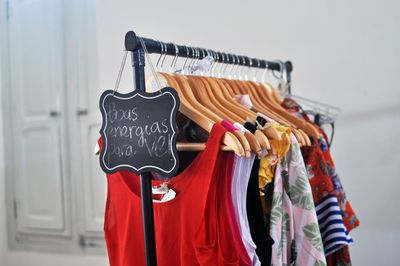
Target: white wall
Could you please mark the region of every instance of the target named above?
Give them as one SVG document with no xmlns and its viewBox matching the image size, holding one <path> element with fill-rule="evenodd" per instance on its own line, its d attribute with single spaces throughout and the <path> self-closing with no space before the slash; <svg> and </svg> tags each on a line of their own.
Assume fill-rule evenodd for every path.
<svg viewBox="0 0 400 266">
<path fill-rule="evenodd" d="M 232 52 L 269 59 L 290 59 L 294 62 L 293 90 L 295 94 L 330 103 L 342 108 L 343 114 L 338 122 L 333 151 L 337 167 L 349 198 L 361 221 L 361 226 L 352 233 L 355 242 L 351 249 L 354 265 L 399 265 L 400 255 L 396 248 L 400 238 L 400 214 L 398 207 L 397 191 L 400 187 L 400 176 L 395 170 L 400 161 L 400 149 L 396 139 L 400 134 L 400 91 L 397 87 L 400 82 L 399 68 L 400 54 L 400 29 L 397 13 L 400 7 L 399 1 L 347 0 L 326 1 L 316 0 L 290 1 L 226 1 L 222 2 L 207 0 L 191 3 L 182 0 L 158 1 L 153 0 L 143 1 L 120 0 L 116 1 L 97 1 L 97 23 L 99 67 L 99 91 L 113 87 L 122 55 L 123 37 L 126 31 L 131 29 L 146 37 Z M 20 252 L 7 252 L 7 266 L 45 265 L 106 265 L 105 256 L 74 256 Z M 0 199 L 0 261 L 1 265 L 4 224 L 3 214 L 4 202 Z M 130 69 L 127 65 L 121 87 L 131 87 Z M 0 192 L 4 187 L 3 168 L 0 161 Z"/>
</svg>

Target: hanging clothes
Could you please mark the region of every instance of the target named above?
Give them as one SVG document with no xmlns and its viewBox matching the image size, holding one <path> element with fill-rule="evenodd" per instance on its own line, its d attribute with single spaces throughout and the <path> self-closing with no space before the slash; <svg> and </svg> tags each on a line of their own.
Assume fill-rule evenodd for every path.
<svg viewBox="0 0 400 266">
<path fill-rule="evenodd" d="M 310 147 L 302 147 L 304 158 L 310 178 L 310 182 L 313 190 L 314 201 L 315 201 L 325 251 L 327 258 L 328 265 L 351 265 L 351 261 L 349 253 L 348 247 L 353 241 L 349 234 L 350 231 L 359 225 L 359 221 L 354 212 L 347 198 L 340 180 L 336 172 L 333 161 L 330 155 L 326 134 L 321 128 L 318 129 L 323 136 Z M 306 114 L 302 110 L 301 106 L 296 103 L 293 99 L 287 98 L 282 102 L 282 106 L 292 113 L 301 118 L 311 122 Z"/>
<path fill-rule="evenodd" d="M 217 184 L 216 188 L 220 189 L 216 192 L 219 197 L 217 199 L 217 203 L 219 207 L 216 213 L 220 227 L 227 227 L 231 229 L 218 231 L 219 236 L 218 239 L 226 243 L 233 243 L 238 254 L 238 258 L 240 265 L 247 265 L 251 266 L 255 261 L 254 255 L 250 249 L 250 254 L 246 247 L 240 231 L 240 217 L 237 217 L 234 205 L 232 195 L 233 180 L 235 176 L 240 169 L 239 161 L 235 160 L 236 156 L 232 153 L 223 153 L 219 156 L 225 157 L 222 162 L 227 161 L 222 165 L 232 165 L 232 167 L 220 167 L 220 171 L 225 171 L 225 174 L 217 175 L 226 177 L 217 179 Z M 224 119 L 221 123 L 228 131 L 232 132 L 237 129 L 229 122 Z M 227 250 L 220 250 L 225 258 L 229 258 L 230 254 L 232 254 L 232 247 L 226 246 Z M 224 259 L 227 261 L 234 261 L 231 259 Z M 224 254 L 228 254 L 225 257 Z"/>
<path fill-rule="evenodd" d="M 275 173 L 273 199 L 271 214 L 271 222 L 270 233 L 275 242 L 273 248 L 271 265 L 303 265 L 326 265 L 326 262 L 312 195 L 311 189 L 299 146 L 295 137 L 291 134 L 290 138 L 292 143 L 288 153 L 277 166 Z"/>
<path fill-rule="evenodd" d="M 226 229 L 226 224 L 221 225 L 218 221 L 216 201 L 217 197 L 217 179 L 224 179 L 216 174 L 221 174 L 217 169 L 231 169 L 232 165 L 226 165 L 222 168 L 220 163 L 224 158 L 219 149 L 221 139 L 226 131 L 222 126 L 215 124 L 207 142 L 206 149 L 198 155 L 194 161 L 182 173 L 168 181 L 168 186 L 175 191 L 177 196 L 172 200 L 161 203 L 154 203 L 154 211 L 155 235 L 157 246 L 157 259 L 158 265 L 227 265 L 240 265 L 236 250 L 229 254 L 223 253 L 231 251 L 232 243 L 224 239 L 218 239 L 217 233 L 221 235 L 227 235 L 231 232 L 224 233 Z M 110 266 L 135 265 L 145 265 L 139 178 L 128 171 L 122 171 L 107 175 L 108 189 L 104 227 Z M 163 181 L 153 181 L 153 186 L 161 185 Z M 229 160 L 222 162 L 227 164 Z"/>
<path fill-rule="evenodd" d="M 260 159 L 255 158 L 251 172 L 249 181 L 247 189 L 247 195 L 246 204 L 247 214 L 251 235 L 253 240 L 256 245 L 256 251 L 257 255 L 261 262 L 261 265 L 270 265 L 271 252 L 271 248 L 273 241 L 269 234 L 268 230 L 265 226 L 264 221 L 263 211 L 261 201 L 259 194 L 258 183 L 258 175 Z M 244 123 L 244 127 L 252 133 L 256 132 L 257 126 L 249 122 Z"/>
<path fill-rule="evenodd" d="M 180 154 L 180 173 L 168 180 L 158 174 L 152 173 L 153 201 L 157 264 L 163 266 L 282 266 L 287 265 L 296 266 L 352 265 L 348 247 L 353 241 L 349 233 L 359 222 L 347 198 L 334 165 L 324 131 L 313 124 L 301 107 L 292 99 L 287 98 L 282 102 L 277 90 L 270 85 L 247 81 L 172 73 L 157 73 L 158 78 L 175 88 L 180 97 L 180 112 L 176 117 L 179 130 L 177 137 L 185 151 L 203 151 Z M 106 176 L 108 185 L 104 229 L 110 266 L 145 265 L 144 238 L 139 177 L 127 171 L 120 171 Z M 189 69 L 199 69 L 195 65 Z M 99 147 L 103 146 L 100 138 Z M 212 60 L 208 66 L 212 68 Z"/>
<path fill-rule="evenodd" d="M 252 239 L 249 224 L 247 213 L 246 206 L 247 189 L 250 177 L 251 171 L 255 159 L 255 155 L 256 154 L 252 153 L 249 158 L 241 157 L 234 154 L 234 165 L 232 185 L 231 189 L 232 195 L 232 199 L 235 211 L 235 214 L 240 226 L 240 233 L 243 239 L 243 242 L 250 257 L 252 261 L 252 265 L 257 266 L 262 265 L 256 253 L 256 245 Z M 235 122 L 234 129 L 240 130 L 243 134 L 247 129 L 241 125 Z"/>
</svg>

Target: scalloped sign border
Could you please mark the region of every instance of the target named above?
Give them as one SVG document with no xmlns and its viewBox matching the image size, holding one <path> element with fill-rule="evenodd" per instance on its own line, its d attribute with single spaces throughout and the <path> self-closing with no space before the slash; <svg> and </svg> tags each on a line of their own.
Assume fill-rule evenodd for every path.
<svg viewBox="0 0 400 266">
<path fill-rule="evenodd" d="M 125 94 L 120 93 L 109 90 L 104 91 L 100 98 L 99 104 L 102 116 L 102 125 L 100 131 L 101 137 L 103 141 L 103 146 L 99 157 L 102 170 L 107 173 L 114 173 L 118 171 L 125 170 L 131 171 L 137 175 L 147 172 L 156 172 L 167 178 L 173 177 L 176 173 L 179 167 L 179 161 L 177 153 L 176 144 L 178 129 L 176 122 L 176 115 L 180 103 L 178 93 L 172 88 L 166 87 L 155 93 L 149 93 L 141 91 L 135 91 Z M 162 155 L 157 154 L 160 148 L 164 150 Z M 111 121 L 111 111 L 115 118 Z M 123 151 L 122 147 L 128 147 L 128 150 Z M 162 122 L 162 131 L 160 126 Z M 110 111 L 111 105 L 113 109 Z M 134 134 L 138 132 L 141 134 Z"/>
</svg>

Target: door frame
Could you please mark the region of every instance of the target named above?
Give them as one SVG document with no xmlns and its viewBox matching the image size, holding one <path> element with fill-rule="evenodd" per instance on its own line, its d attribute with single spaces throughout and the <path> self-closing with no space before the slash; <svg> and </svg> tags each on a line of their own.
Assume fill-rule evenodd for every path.
<svg viewBox="0 0 400 266">
<path fill-rule="evenodd" d="M 11 110 L 11 101 L 5 100 L 11 98 L 10 87 L 11 82 L 10 77 L 9 34 L 8 17 L 9 15 L 8 0 L 0 0 L 1 7 L 0 10 L 0 40 L 2 44 L 0 47 L 1 73 L 1 84 L 2 124 L 3 136 L 2 143 L 3 149 L 2 149 L 4 161 L 5 188 L 6 214 L 7 235 L 9 248 L 17 241 L 14 237 L 16 229 L 15 218 L 14 195 L 14 182 L 12 181 L 13 171 L 13 161 L 12 156 L 6 156 L 8 151 L 12 150 L 11 145 L 12 141 L 3 141 L 6 139 L 12 139 L 13 137 L 10 129 L 7 130 L 6 126 L 11 124 L 11 116 L 10 118 Z"/>
</svg>

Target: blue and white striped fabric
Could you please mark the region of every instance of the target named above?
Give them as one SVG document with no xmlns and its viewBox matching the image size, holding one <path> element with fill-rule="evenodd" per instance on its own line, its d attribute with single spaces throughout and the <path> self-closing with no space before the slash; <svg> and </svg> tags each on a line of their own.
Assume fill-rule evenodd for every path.
<svg viewBox="0 0 400 266">
<path fill-rule="evenodd" d="M 339 207 L 337 197 L 334 195 L 328 195 L 319 201 L 316 205 L 316 210 L 325 253 L 326 256 L 333 253 L 341 248 L 346 245 L 348 245 L 353 242 L 351 236 L 349 235 L 343 222 L 343 218 Z"/>
</svg>

